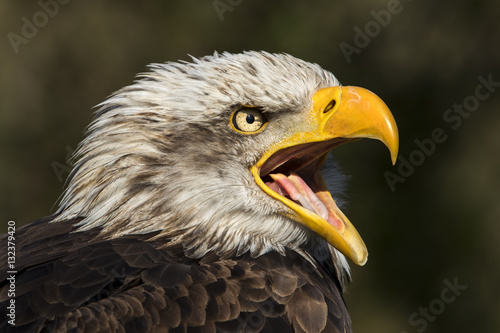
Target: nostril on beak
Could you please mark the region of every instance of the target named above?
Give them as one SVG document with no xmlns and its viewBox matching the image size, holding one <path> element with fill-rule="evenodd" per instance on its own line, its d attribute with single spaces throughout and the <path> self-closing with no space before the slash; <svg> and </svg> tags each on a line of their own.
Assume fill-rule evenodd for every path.
<svg viewBox="0 0 500 333">
<path fill-rule="evenodd" d="M 324 114 L 330 111 L 336 104 L 336 100 L 334 98 L 325 108 L 323 112 Z"/>
</svg>

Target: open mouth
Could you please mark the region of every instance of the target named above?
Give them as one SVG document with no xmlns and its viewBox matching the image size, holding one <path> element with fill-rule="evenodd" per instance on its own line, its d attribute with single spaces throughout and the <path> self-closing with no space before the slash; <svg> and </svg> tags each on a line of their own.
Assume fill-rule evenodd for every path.
<svg viewBox="0 0 500 333">
<path fill-rule="evenodd" d="M 308 143 L 283 149 L 276 152 L 267 159 L 262 166 L 259 174 L 264 184 L 272 191 L 281 197 L 280 200 L 292 208 L 297 205 L 306 210 L 319 216 L 340 232 L 343 232 L 345 225 L 338 213 L 339 209 L 327 188 L 320 171 L 323 164 L 329 151 L 341 144 L 351 140 L 340 138 L 321 142 Z"/>
<path fill-rule="evenodd" d="M 334 86 L 320 89 L 313 95 L 311 109 L 305 112 L 303 120 L 280 140 L 276 141 L 250 169 L 257 185 L 267 194 L 287 207 L 278 213 L 310 229 L 356 264 L 362 265 L 366 262 L 368 254 L 365 244 L 354 226 L 337 206 L 326 186 L 320 171 L 329 151 L 341 144 L 363 138 L 376 139 L 384 143 L 390 151 L 392 162 L 396 161 L 399 144 L 397 127 L 394 118 L 383 101 L 373 93 L 363 88 Z"/>
</svg>

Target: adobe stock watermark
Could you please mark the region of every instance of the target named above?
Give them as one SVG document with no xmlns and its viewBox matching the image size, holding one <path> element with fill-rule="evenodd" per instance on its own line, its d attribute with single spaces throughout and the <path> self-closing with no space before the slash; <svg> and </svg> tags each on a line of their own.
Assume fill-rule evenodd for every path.
<svg viewBox="0 0 500 333">
<path fill-rule="evenodd" d="M 398 162 L 397 174 L 389 171 L 384 172 L 384 177 L 392 193 L 396 190 L 396 184 L 405 182 L 415 171 L 417 167 L 421 166 L 429 156 L 435 153 L 438 145 L 443 143 L 448 139 L 447 130 L 441 127 L 437 127 L 433 129 L 428 137 L 414 140 L 415 148 L 409 153 L 407 157 L 402 156 L 398 156 Z M 485 77 L 481 75 L 476 78 L 480 82 L 476 87 L 473 94 L 465 97 L 461 104 L 456 103 L 451 107 L 445 110 L 442 117 L 445 124 L 449 127 L 448 131 L 459 129 L 462 125 L 464 120 L 469 118 L 473 112 L 479 108 L 481 102 L 491 97 L 498 87 L 500 87 L 500 82 L 493 80 L 492 73 Z"/>
<path fill-rule="evenodd" d="M 391 22 L 393 16 L 401 13 L 404 9 L 399 0 L 389 0 L 386 5 L 386 9 L 382 9 L 378 11 L 372 10 L 371 9 L 370 14 L 374 19 L 367 22 L 362 29 L 356 25 L 353 29 L 355 33 L 353 40 L 353 45 L 346 42 L 341 42 L 339 46 L 343 54 L 346 59 L 347 63 L 351 63 L 353 55 L 361 53 L 362 49 L 366 48 L 370 44 L 371 40 L 379 35 L 383 28 L 387 27 Z"/>
<path fill-rule="evenodd" d="M 236 7 L 240 5 L 243 1 L 244 0 L 213 0 L 212 4 L 221 22 L 224 20 L 224 14 L 227 12 L 233 12 Z"/>
<path fill-rule="evenodd" d="M 69 162 L 72 156 L 73 156 L 74 150 L 71 146 L 67 145 L 65 148 L 67 152 L 66 157 L 66 163 L 61 163 L 57 161 L 52 161 L 51 166 L 58 179 L 59 182 L 63 182 L 65 179 L 65 174 L 69 174 L 71 172 L 72 168 Z"/>
<path fill-rule="evenodd" d="M 8 324 L 12 326 L 16 326 L 16 277 L 17 273 L 16 264 L 16 257 L 17 253 L 16 244 L 16 221 L 8 221 L 8 229 L 5 240 L 7 241 L 7 270 L 6 272 L 7 276 L 6 280 L 7 282 L 6 287 L 8 286 L 9 289 L 4 289 L 9 299 L 7 303 L 6 310 L 6 315 L 8 319 Z"/>
<path fill-rule="evenodd" d="M 441 291 L 440 296 L 430 301 L 427 307 L 419 307 L 418 311 L 416 311 L 410 314 L 408 319 L 411 326 L 415 327 L 417 332 L 420 333 L 424 332 L 427 328 L 430 322 L 434 322 L 438 316 L 445 312 L 446 306 L 456 301 L 456 299 L 469 287 L 466 285 L 462 285 L 458 283 L 458 277 L 454 277 L 453 283 L 446 279 L 443 282 L 445 286 Z M 409 333 L 404 330 L 399 333 Z"/>
<path fill-rule="evenodd" d="M 20 29 L 20 34 L 8 32 L 7 37 L 15 53 L 19 53 L 20 49 L 19 48 L 21 44 L 26 44 L 38 34 L 40 28 L 42 28 L 48 24 L 49 20 L 57 15 L 60 9 L 60 5 L 64 5 L 70 2 L 70 0 L 39 0 L 38 5 L 41 9 L 32 15 L 31 19 L 25 16 L 21 18 L 22 25 Z"/>
</svg>

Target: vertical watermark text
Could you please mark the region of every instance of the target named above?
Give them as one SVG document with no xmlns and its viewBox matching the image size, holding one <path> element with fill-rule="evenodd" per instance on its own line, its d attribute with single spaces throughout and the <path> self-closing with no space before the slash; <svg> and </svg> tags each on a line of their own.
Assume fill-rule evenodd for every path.
<svg viewBox="0 0 500 333">
<path fill-rule="evenodd" d="M 16 314 L 15 293 L 16 295 L 16 252 L 15 231 L 16 233 L 15 225 L 15 221 L 8 221 L 7 242 L 7 282 L 8 286 L 7 295 L 9 299 L 6 314 L 8 318 L 8 322 L 10 326 L 15 326 Z"/>
</svg>

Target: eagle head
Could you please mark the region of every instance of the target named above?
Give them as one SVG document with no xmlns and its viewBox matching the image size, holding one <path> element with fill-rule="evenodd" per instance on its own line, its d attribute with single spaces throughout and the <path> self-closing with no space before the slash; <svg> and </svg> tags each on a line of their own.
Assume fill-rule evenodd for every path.
<svg viewBox="0 0 500 333">
<path fill-rule="evenodd" d="M 376 95 L 362 88 L 341 86 L 334 75 L 318 66 L 285 54 L 272 54 L 264 52 L 246 52 L 241 54 L 216 54 L 187 62 L 154 64 L 131 85 L 121 89 L 100 105 L 86 136 L 76 152 L 74 168 L 58 210 L 56 220 L 79 218 L 78 231 L 99 228 L 101 237 L 112 238 L 128 234 L 141 234 L 155 231 L 182 245 L 187 256 L 200 257 L 211 251 L 226 257 L 248 253 L 255 257 L 272 250 L 282 252 L 287 248 L 306 251 L 313 246 L 333 247 L 359 265 L 365 264 L 368 252 L 357 231 L 337 206 L 322 177 L 321 169 L 330 150 L 341 144 L 363 138 L 379 139 L 388 147 L 394 163 L 398 148 L 398 133 L 394 119 L 387 107 Z"/>
</svg>

